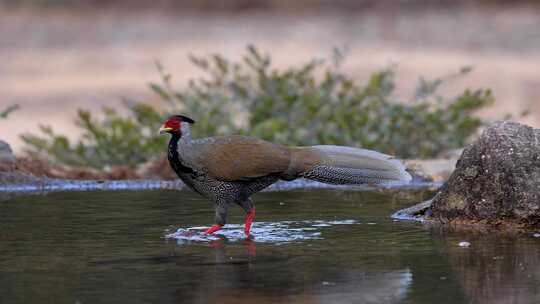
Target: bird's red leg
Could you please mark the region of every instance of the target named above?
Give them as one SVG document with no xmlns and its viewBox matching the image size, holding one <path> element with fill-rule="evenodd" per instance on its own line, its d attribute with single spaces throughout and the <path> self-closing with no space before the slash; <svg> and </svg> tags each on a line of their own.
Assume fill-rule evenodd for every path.
<svg viewBox="0 0 540 304">
<path fill-rule="evenodd" d="M 204 234 L 207 235 L 211 234 L 219 230 L 223 227 L 226 222 L 228 206 L 228 204 L 220 202 L 216 202 L 215 211 L 215 224 L 213 226 L 206 230 Z"/>
<path fill-rule="evenodd" d="M 221 224 L 214 224 L 214 225 L 207 229 L 204 234 L 207 235 L 214 233 L 214 232 L 219 230 L 224 226 Z"/>
<path fill-rule="evenodd" d="M 245 220 L 244 231 L 246 235 L 247 236 L 249 237 L 250 236 L 250 232 L 251 226 L 256 214 L 256 211 L 254 207 L 247 213 Z"/>
</svg>

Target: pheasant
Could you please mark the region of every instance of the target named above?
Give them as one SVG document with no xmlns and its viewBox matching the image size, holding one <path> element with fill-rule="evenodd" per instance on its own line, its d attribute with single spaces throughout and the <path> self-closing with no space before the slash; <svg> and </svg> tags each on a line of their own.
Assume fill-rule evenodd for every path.
<svg viewBox="0 0 540 304">
<path fill-rule="evenodd" d="M 245 235 L 250 237 L 250 229 L 256 213 L 251 195 L 280 180 L 291 181 L 299 177 L 330 184 L 378 184 L 390 182 L 410 182 L 411 176 L 400 162 L 392 157 L 375 151 L 356 148 L 330 145 L 319 145 L 307 147 L 288 147 L 268 142 L 254 137 L 236 136 L 221 136 L 193 139 L 191 133 L 191 125 L 195 123 L 191 118 L 181 115 L 175 115 L 168 118 L 160 128 L 159 133 L 169 133 L 171 137 L 168 146 L 168 160 L 172 168 L 183 182 L 190 188 L 215 204 L 215 224 L 206 230 L 204 234 L 210 234 L 220 229 L 225 225 L 229 206 L 234 203 L 238 204 L 246 213 L 244 228 Z"/>
</svg>

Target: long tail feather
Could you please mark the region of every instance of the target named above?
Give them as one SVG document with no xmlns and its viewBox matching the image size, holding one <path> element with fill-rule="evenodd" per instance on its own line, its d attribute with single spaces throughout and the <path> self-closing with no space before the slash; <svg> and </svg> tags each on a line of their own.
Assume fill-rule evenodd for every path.
<svg viewBox="0 0 540 304">
<path fill-rule="evenodd" d="M 366 183 L 375 184 L 380 184 L 396 182 L 409 183 L 412 179 L 411 175 L 406 171 L 404 166 L 399 160 L 395 159 L 391 156 L 374 151 L 363 149 L 348 147 L 328 145 L 319 145 L 307 148 L 312 154 L 317 155 L 318 161 L 309 168 L 304 169 L 303 176 L 306 178 L 326 183 L 335 184 L 362 184 Z"/>
</svg>

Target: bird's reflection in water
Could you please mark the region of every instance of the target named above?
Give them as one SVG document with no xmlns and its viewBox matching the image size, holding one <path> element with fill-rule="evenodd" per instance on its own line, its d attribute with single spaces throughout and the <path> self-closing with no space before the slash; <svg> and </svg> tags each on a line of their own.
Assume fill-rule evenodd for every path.
<svg viewBox="0 0 540 304">
<path fill-rule="evenodd" d="M 362 267 L 346 267 L 322 264 L 314 265 L 305 265 L 306 252 L 298 245 L 298 251 L 283 253 L 282 247 L 268 244 L 257 244 L 253 239 L 246 239 L 240 242 L 230 242 L 225 237 L 207 243 L 204 253 L 207 261 L 190 266 L 198 268 L 196 285 L 177 287 L 176 295 L 179 303 L 191 302 L 196 303 L 274 303 L 296 302 L 305 303 L 364 303 L 363 299 L 368 303 L 398 303 L 403 300 L 412 281 L 412 274 L 408 268 L 395 269 L 377 273 Z"/>
<path fill-rule="evenodd" d="M 225 253 L 226 239 L 224 238 L 214 240 L 210 241 L 209 246 L 215 249 L 216 257 L 216 263 L 221 262 L 221 263 L 225 262 Z M 254 259 L 256 256 L 256 243 L 252 239 L 248 238 L 241 242 L 241 243 L 245 251 L 245 255 L 251 259 Z"/>
</svg>

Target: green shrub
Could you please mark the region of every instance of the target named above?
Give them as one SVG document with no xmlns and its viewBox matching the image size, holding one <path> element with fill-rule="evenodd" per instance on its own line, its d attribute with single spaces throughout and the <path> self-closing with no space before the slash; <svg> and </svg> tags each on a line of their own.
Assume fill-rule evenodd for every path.
<svg viewBox="0 0 540 304">
<path fill-rule="evenodd" d="M 173 89 L 170 75 L 166 73 L 161 65 L 157 65 L 162 83 L 151 83 L 150 88 L 168 104 L 168 113 L 160 113 L 149 106 L 139 103 L 130 106 L 127 116 L 121 116 L 111 109 L 105 109 L 104 121 L 94 121 L 89 112 L 79 111 L 78 125 L 85 132 L 80 141 L 72 146 L 65 136 L 55 134 L 49 127 L 42 127 L 43 136 L 26 135 L 22 137 L 32 151 L 44 152 L 57 161 L 63 163 L 100 167 L 117 164 L 135 165 L 165 151 L 165 137 L 157 137 L 156 131 L 165 116 L 175 113 L 182 113 L 196 119 L 193 132 L 198 136 L 222 135 L 234 133 L 255 136 L 278 143 L 292 145 L 336 144 L 369 148 L 396 155 L 403 158 L 432 157 L 446 150 L 462 147 L 484 122 L 479 118 L 472 116 L 473 112 L 492 103 L 493 99 L 489 90 L 466 90 L 456 97 L 448 98 L 438 94 L 438 88 L 451 78 L 465 75 L 470 69 L 461 69 L 457 74 L 431 81 L 421 78 L 411 101 L 401 102 L 394 97 L 395 79 L 392 67 L 375 73 L 366 84 L 360 84 L 341 70 L 344 55 L 336 50 L 330 60 L 312 60 L 303 65 L 282 70 L 272 67 L 270 56 L 262 54 L 251 45 L 241 61 L 232 61 L 219 55 L 190 58 L 193 63 L 205 73 L 203 77 L 191 80 L 184 89 Z"/>
<path fill-rule="evenodd" d="M 151 84 L 151 88 L 165 100 L 169 101 L 172 110 L 193 116 L 199 123 L 195 125 L 195 133 L 201 136 L 237 133 L 255 136 L 281 144 L 298 145 L 332 144 L 365 147 L 397 155 L 404 158 L 419 157 L 432 157 L 446 150 L 462 147 L 470 136 L 474 134 L 483 123 L 481 119 L 471 116 L 473 112 L 492 103 L 493 99 L 490 90 L 467 90 L 453 98 L 445 98 L 436 92 L 445 81 L 467 74 L 472 69 L 463 67 L 457 74 L 431 81 L 420 79 L 413 98 L 408 102 L 400 102 L 392 95 L 395 87 L 394 72 L 391 68 L 375 73 L 366 84 L 360 84 L 340 70 L 344 55 L 335 49 L 331 60 L 313 60 L 301 66 L 282 70 L 272 68 L 270 56 L 261 54 L 253 47 L 248 47 L 248 52 L 241 62 L 234 62 L 217 55 L 204 58 L 192 57 L 191 61 L 207 74 L 204 78 L 190 81 L 188 88 L 181 90 L 172 89 L 169 75 L 158 65 L 162 78 L 162 84 Z"/>
<path fill-rule="evenodd" d="M 39 152 L 44 153 L 59 163 L 76 166 L 88 166 L 96 168 L 101 168 L 112 165 L 128 165 L 133 166 L 146 161 L 164 151 L 167 141 L 164 136 L 157 136 L 157 131 L 162 122 L 163 116 L 148 105 L 142 103 L 126 104 L 129 111 L 127 116 L 121 116 L 112 108 L 103 108 L 104 119 L 100 120 L 94 119 L 89 111 L 79 110 L 75 124 L 83 131 L 80 140 L 73 145 L 66 136 L 54 133 L 51 127 L 41 125 L 42 136 L 28 134 L 22 135 L 22 139 L 29 147 L 31 153 Z"/>
</svg>

